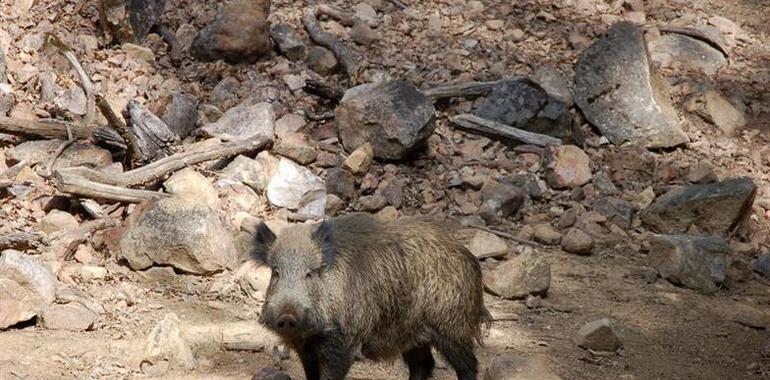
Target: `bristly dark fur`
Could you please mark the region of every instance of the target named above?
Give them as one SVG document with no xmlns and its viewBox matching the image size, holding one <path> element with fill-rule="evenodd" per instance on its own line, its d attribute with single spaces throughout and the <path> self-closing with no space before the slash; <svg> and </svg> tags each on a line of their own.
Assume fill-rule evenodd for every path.
<svg viewBox="0 0 770 380">
<path fill-rule="evenodd" d="M 267 253 L 277 237 L 263 221 L 257 227 L 254 239 L 254 249 L 251 256 L 256 260 L 266 264 L 267 258 Z"/>
<path fill-rule="evenodd" d="M 321 249 L 322 255 L 322 263 L 327 266 L 333 263 L 336 253 L 336 247 L 334 241 L 334 224 L 329 220 L 327 219 L 320 223 L 313 235 L 313 239 Z"/>
</svg>

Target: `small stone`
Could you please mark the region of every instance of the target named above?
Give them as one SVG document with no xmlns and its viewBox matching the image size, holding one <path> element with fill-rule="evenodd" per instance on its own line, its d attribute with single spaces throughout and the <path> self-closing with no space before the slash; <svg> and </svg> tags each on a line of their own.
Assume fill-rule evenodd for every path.
<svg viewBox="0 0 770 380">
<path fill-rule="evenodd" d="M 80 87 L 76 87 L 69 90 L 66 90 L 56 97 L 54 101 L 57 107 L 68 111 L 76 115 L 85 115 L 86 111 L 86 105 L 87 101 L 85 93 Z"/>
<path fill-rule="evenodd" d="M 371 143 L 376 158 L 396 160 L 400 159 L 426 141 L 435 128 L 435 109 L 432 102 L 419 91 L 413 84 L 403 81 L 392 81 L 379 84 L 365 84 L 347 90 L 340 104 L 334 111 L 340 140 L 347 151 L 351 151 L 367 143 Z"/>
<path fill-rule="evenodd" d="M 285 158 L 281 158 L 278 165 L 277 170 L 270 181 L 267 187 L 267 196 L 269 201 L 274 205 L 278 207 L 285 207 L 294 210 L 299 209 L 302 205 L 303 198 L 314 191 L 325 191 L 326 187 L 323 180 L 316 175 L 310 170 L 297 164 L 293 161 Z"/>
<path fill-rule="evenodd" d="M 770 277 L 770 255 L 762 255 L 754 261 L 752 268 L 757 273 L 765 277 Z"/>
<path fill-rule="evenodd" d="M 542 199 L 545 194 L 545 189 L 541 185 L 539 177 L 531 173 L 520 175 L 513 175 L 500 178 L 498 182 L 511 184 L 523 190 L 531 199 L 536 200 Z"/>
<path fill-rule="evenodd" d="M 583 150 L 573 145 L 564 145 L 560 146 L 550 146 L 546 148 L 545 153 L 546 170 L 547 174 L 546 177 L 550 186 L 555 189 L 570 189 L 582 186 L 589 182 L 592 176 L 589 157 Z"/>
<path fill-rule="evenodd" d="M 91 329 L 96 321 L 98 317 L 95 313 L 79 303 L 75 302 L 71 302 L 63 305 L 54 304 L 47 308 L 41 315 L 42 325 L 47 329 L 54 330 L 85 331 Z"/>
<path fill-rule="evenodd" d="M 49 236 L 57 232 L 74 230 L 79 227 L 79 223 L 75 217 L 66 212 L 58 210 L 52 210 L 38 222 L 38 229 L 42 232 Z"/>
<path fill-rule="evenodd" d="M 277 45 L 280 52 L 291 60 L 298 61 L 305 58 L 307 47 L 299 33 L 288 25 L 284 24 L 281 24 L 271 27 L 270 35 Z"/>
<path fill-rule="evenodd" d="M 562 237 L 561 242 L 562 249 L 566 252 L 581 255 L 590 255 L 594 246 L 594 239 L 588 234 L 577 228 L 572 228 Z"/>
<path fill-rule="evenodd" d="M 732 257 L 729 262 L 726 269 L 726 278 L 734 282 L 746 282 L 752 279 L 752 266 L 746 261 L 742 259 L 737 257 Z"/>
<path fill-rule="evenodd" d="M 733 21 L 721 16 L 714 16 L 708 19 L 709 24 L 710 24 L 717 28 L 721 33 L 731 35 L 735 37 L 742 36 L 745 32 Z"/>
<path fill-rule="evenodd" d="M 726 270 L 725 257 L 729 247 L 726 241 L 721 238 L 689 235 L 652 235 L 649 240 L 649 257 L 652 265 L 662 277 L 674 284 L 697 290 L 705 294 L 713 294 L 724 281 L 726 276 Z"/>
<path fill-rule="evenodd" d="M 631 227 L 633 212 L 633 206 L 628 202 L 619 198 L 609 197 L 598 199 L 593 205 L 593 209 L 600 214 L 606 217 L 608 222 L 616 225 L 622 228 L 627 229 Z"/>
<path fill-rule="evenodd" d="M 95 264 L 95 253 L 92 247 L 88 244 L 82 244 L 78 246 L 78 247 L 74 255 L 75 260 L 82 264 Z"/>
<path fill-rule="evenodd" d="M 691 167 L 686 176 L 686 180 L 691 183 L 701 184 L 708 183 L 712 183 L 718 181 L 716 174 L 714 173 L 712 164 L 706 161 L 698 161 L 695 165 Z"/>
<path fill-rule="evenodd" d="M 552 65 L 544 64 L 546 65 L 539 65 L 536 67 L 531 79 L 537 83 L 552 97 L 560 101 L 568 108 L 573 105 L 573 98 L 572 93 L 568 86 L 567 82 L 560 72 Z"/>
<path fill-rule="evenodd" d="M 225 113 L 215 122 L 207 124 L 199 129 L 202 134 L 208 137 L 218 137 L 224 140 L 247 140 L 258 136 L 262 136 L 272 139 L 274 135 L 275 114 L 270 103 L 261 103 L 253 104 L 243 103 L 230 109 Z"/>
<path fill-rule="evenodd" d="M 360 2 L 355 5 L 353 10 L 357 18 L 366 22 L 372 26 L 376 25 L 378 22 L 377 20 L 378 18 L 376 10 L 372 6 L 372 5 L 366 2 Z"/>
<path fill-rule="evenodd" d="M 226 167 L 222 171 L 222 175 L 229 178 L 240 181 L 250 187 L 259 192 L 265 190 L 270 180 L 277 170 L 279 159 L 266 151 L 259 153 L 255 160 L 244 156 L 238 156 Z"/>
<path fill-rule="evenodd" d="M 153 51 L 149 48 L 144 46 L 138 45 L 131 43 L 124 43 L 120 48 L 125 52 L 127 57 L 135 59 L 139 59 L 144 61 L 150 63 L 154 62 L 155 58 Z"/>
<path fill-rule="evenodd" d="M 533 236 L 536 241 L 546 245 L 558 245 L 561 241 L 562 237 L 561 233 L 556 230 L 549 224 L 537 224 L 533 229 L 534 234 Z"/>
<path fill-rule="evenodd" d="M 400 213 L 395 207 L 391 206 L 386 206 L 376 214 L 376 216 L 384 220 L 389 221 L 393 221 L 397 220 L 400 216 Z"/>
<path fill-rule="evenodd" d="M 202 202 L 210 207 L 217 209 L 219 202 L 219 197 L 216 191 L 207 178 L 202 175 L 192 168 L 188 167 L 175 173 L 162 184 L 167 193 L 171 194 L 179 198 L 189 199 L 187 200 Z"/>
<path fill-rule="evenodd" d="M 101 168 L 112 163 L 112 156 L 109 151 L 89 144 L 75 142 L 62 152 L 61 156 L 57 160 L 53 167 L 54 170 L 78 166 L 84 166 L 94 169 Z M 17 145 L 6 152 L 8 163 L 15 163 L 23 161 L 33 165 L 46 162 L 61 145 L 65 141 L 52 139 L 53 140 L 39 140 L 27 141 Z"/>
<path fill-rule="evenodd" d="M 166 98 L 158 109 L 153 110 L 169 128 L 173 132 L 181 138 L 185 138 L 195 130 L 198 113 L 198 101 L 193 95 L 177 91 L 174 91 Z"/>
<path fill-rule="evenodd" d="M 361 211 L 372 212 L 376 212 L 384 208 L 387 204 L 386 198 L 379 194 L 375 194 L 373 195 L 363 196 L 359 198 L 356 204 L 356 209 Z"/>
<path fill-rule="evenodd" d="M 496 20 L 487 20 L 485 23 L 488 29 L 493 30 L 497 30 L 502 29 L 505 25 L 505 24 L 504 20 L 494 19 Z"/>
<path fill-rule="evenodd" d="M 646 189 L 639 193 L 634 195 L 631 201 L 631 204 L 634 211 L 639 211 L 649 206 L 654 200 L 656 195 L 652 186 L 646 187 Z"/>
<path fill-rule="evenodd" d="M 485 271 L 483 276 L 485 289 L 490 293 L 506 299 L 524 299 L 529 295 L 545 296 L 550 286 L 551 274 L 550 266 L 542 256 L 537 256 L 531 252 L 527 252 L 522 254 L 515 258 L 501 264 L 493 270 Z"/>
<path fill-rule="evenodd" d="M 511 353 L 504 353 L 494 358 L 489 365 L 482 380 L 561 380 L 561 378 L 553 373 L 549 368 L 548 361 L 541 357 L 526 357 Z"/>
<path fill-rule="evenodd" d="M 271 2 L 267 0 L 233 0 L 225 5 L 212 23 L 199 31 L 192 43 L 190 49 L 191 55 L 201 61 L 212 61 L 223 59 L 231 63 L 250 62 L 255 62 L 258 58 L 266 56 L 271 52 L 269 15 Z"/>
<path fill-rule="evenodd" d="M 711 119 L 716 126 L 726 134 L 731 134 L 740 128 L 744 127 L 747 122 L 744 114 L 723 97 L 719 92 L 712 90 L 705 93 L 706 107 Z"/>
<path fill-rule="evenodd" d="M 264 368 L 254 375 L 251 380 L 292 380 L 292 378 L 286 373 L 273 368 Z"/>
<path fill-rule="evenodd" d="M 362 21 L 357 21 L 353 26 L 350 33 L 350 37 L 357 43 L 364 46 L 369 46 L 373 44 L 379 38 L 375 30 L 370 27 L 366 22 Z"/>
<path fill-rule="evenodd" d="M 611 195 L 615 194 L 619 191 L 605 171 L 601 171 L 594 174 L 591 182 L 594 186 L 601 194 L 606 195 Z"/>
<path fill-rule="evenodd" d="M 373 149 L 371 143 L 366 143 L 355 149 L 344 161 L 344 166 L 352 172 L 353 174 L 358 175 L 366 174 L 370 169 L 373 159 Z"/>
<path fill-rule="evenodd" d="M 275 144 L 274 145 L 272 151 L 276 154 L 293 160 L 301 165 L 306 165 L 314 161 L 317 156 L 317 152 L 315 148 L 310 145 L 310 143 L 305 135 L 301 133 L 294 133 L 286 135 Z"/>
<path fill-rule="evenodd" d="M 510 252 L 506 241 L 494 234 L 484 231 L 477 231 L 466 247 L 473 254 L 478 258 L 499 258 L 505 256 Z"/>
<path fill-rule="evenodd" d="M 325 210 L 326 215 L 333 216 L 337 214 L 341 210 L 345 209 L 346 205 L 345 201 L 344 201 L 335 195 L 331 194 L 328 194 L 327 197 L 326 209 Z"/>
<path fill-rule="evenodd" d="M 336 195 L 344 199 L 352 199 L 356 194 L 355 176 L 347 170 L 340 168 L 331 168 L 326 171 L 326 191 L 327 193 Z"/>
<path fill-rule="evenodd" d="M 173 313 L 167 313 L 163 318 L 150 332 L 147 338 L 143 356 L 140 366 L 141 371 L 146 375 L 155 377 L 162 376 L 170 370 L 175 369 L 191 370 L 195 368 L 195 358 L 189 345 L 183 337 L 182 324 L 178 316 Z"/>
<path fill-rule="evenodd" d="M 294 93 L 301 90 L 305 88 L 307 84 L 306 79 L 301 75 L 296 75 L 288 74 L 283 77 L 283 79 L 290 91 Z"/>
<path fill-rule="evenodd" d="M 586 324 L 579 330 L 574 340 L 577 345 L 583 348 L 595 351 L 604 352 L 614 352 L 621 346 L 621 342 L 615 333 L 612 325 L 609 319 L 603 318 Z"/>
<path fill-rule="evenodd" d="M 485 219 L 488 223 L 498 223 L 500 219 L 512 217 L 520 208 L 527 196 L 518 188 L 509 184 L 502 184 L 496 181 L 489 180 L 483 185 L 481 190 L 482 206 L 479 211 L 481 217 Z"/>
<path fill-rule="evenodd" d="M 513 42 L 519 42 L 525 39 L 526 35 L 526 34 L 523 30 L 516 28 L 509 32 L 508 32 L 504 35 L 504 39 L 509 40 Z"/>
<path fill-rule="evenodd" d="M 306 124 L 305 118 L 297 114 L 293 113 L 288 113 L 282 117 L 276 122 L 275 127 L 275 133 L 279 138 L 283 138 L 288 135 L 294 133 L 300 132 Z"/>
<path fill-rule="evenodd" d="M 222 79 L 213 89 L 210 95 L 210 103 L 222 110 L 228 110 L 237 104 L 238 96 L 237 92 L 240 86 L 240 81 L 233 77 L 229 76 Z"/>
<path fill-rule="evenodd" d="M 682 67 L 701 72 L 707 75 L 712 76 L 716 74 L 719 70 L 727 64 L 727 59 L 721 52 L 705 42 L 682 34 L 672 33 L 663 35 L 651 41 L 648 45 L 652 61 L 663 68 L 674 67 Z"/>
<path fill-rule="evenodd" d="M 568 42 L 572 49 L 578 51 L 582 51 L 588 47 L 591 43 L 591 41 L 588 37 L 581 33 L 576 31 L 572 31 L 568 36 Z"/>
<path fill-rule="evenodd" d="M 331 74 L 338 68 L 338 61 L 332 52 L 325 48 L 320 46 L 312 46 L 309 51 L 306 58 L 305 63 L 309 69 L 318 74 L 324 76 Z"/>
</svg>

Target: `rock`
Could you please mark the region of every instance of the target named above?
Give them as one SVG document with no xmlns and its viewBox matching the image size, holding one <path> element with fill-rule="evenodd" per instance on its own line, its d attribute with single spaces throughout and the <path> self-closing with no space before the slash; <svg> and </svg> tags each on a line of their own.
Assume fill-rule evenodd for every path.
<svg viewBox="0 0 770 380">
<path fill-rule="evenodd" d="M 40 220 L 38 224 L 38 229 L 42 232 L 49 236 L 57 232 L 73 230 L 79 227 L 79 222 L 74 216 L 66 212 L 54 209 L 50 211 L 47 215 Z"/>
<path fill-rule="evenodd" d="M 0 330 L 15 324 L 29 320 L 46 308 L 55 299 L 56 287 L 56 279 L 51 272 L 28 256 L 20 252 L 12 250 L 5 250 L 0 257 L 0 307 Z"/>
<path fill-rule="evenodd" d="M 587 323 L 581 327 L 574 340 L 577 345 L 583 348 L 595 351 L 606 352 L 615 352 L 621 345 L 621 341 L 615 333 L 612 325 L 609 319 L 604 318 Z"/>
<path fill-rule="evenodd" d="M 654 201 L 655 197 L 655 193 L 653 187 L 649 185 L 646 189 L 639 193 L 634 195 L 632 198 L 631 203 L 634 211 L 639 211 L 649 206 Z"/>
<path fill-rule="evenodd" d="M 222 175 L 229 178 L 240 181 L 250 187 L 257 191 L 265 190 L 269 181 L 277 169 L 279 159 L 266 152 L 263 152 L 258 155 L 256 160 L 243 156 L 238 156 L 221 171 Z"/>
<path fill-rule="evenodd" d="M 136 158 L 147 161 L 153 161 L 163 157 L 169 153 L 169 147 L 179 143 L 179 136 L 175 135 L 170 129 L 159 117 L 154 114 L 144 105 L 135 100 L 130 100 L 123 114 L 128 123 L 131 134 L 136 138 L 137 146 L 139 153 Z"/>
<path fill-rule="evenodd" d="M 746 282 L 752 279 L 753 274 L 752 267 L 748 262 L 742 259 L 737 257 L 732 257 L 729 262 L 726 269 L 726 277 L 729 281 L 734 282 Z"/>
<path fill-rule="evenodd" d="M 124 43 L 121 48 L 128 58 L 142 60 L 149 63 L 154 62 L 155 58 L 153 51 L 149 48 L 144 46 L 138 45 L 131 43 Z"/>
<path fill-rule="evenodd" d="M 110 32 L 115 39 L 120 42 L 124 42 L 141 43 L 145 38 L 153 26 L 159 25 L 165 6 L 165 0 L 128 1 L 122 0 L 101 0 L 98 8 L 100 21 L 103 28 Z"/>
<path fill-rule="evenodd" d="M 593 209 L 600 214 L 606 217 L 608 222 L 616 225 L 624 229 L 627 229 L 631 227 L 633 212 L 633 208 L 631 204 L 624 200 L 613 197 L 606 197 L 598 200 L 593 204 Z"/>
<path fill-rule="evenodd" d="M 508 255 L 509 249 L 506 241 L 494 234 L 484 231 L 477 231 L 466 246 L 471 253 L 478 258 L 498 258 Z"/>
<path fill-rule="evenodd" d="M 536 241 L 546 245 L 557 245 L 561 242 L 562 236 L 560 232 L 553 228 L 550 224 L 545 223 L 536 225 L 533 229 L 533 236 Z"/>
<path fill-rule="evenodd" d="M 275 127 L 275 133 L 279 138 L 283 138 L 288 135 L 301 131 L 306 124 L 304 117 L 294 113 L 288 113 L 282 117 L 276 122 Z"/>
<path fill-rule="evenodd" d="M 364 46 L 369 46 L 373 44 L 378 38 L 376 31 L 369 26 L 366 22 L 362 21 L 357 21 L 351 29 L 350 34 L 351 39 L 357 43 Z"/>
<path fill-rule="evenodd" d="M 266 192 L 269 202 L 278 207 L 284 207 L 295 210 L 301 208 L 303 198 L 314 191 L 325 191 L 325 186 L 324 181 L 307 168 L 301 166 L 290 160 L 285 158 L 281 158 L 278 165 L 276 172 L 268 184 Z"/>
<path fill-rule="evenodd" d="M 365 21 L 368 25 L 372 26 L 376 26 L 378 22 L 378 17 L 376 11 L 371 4 L 362 1 L 356 4 L 353 9 L 356 17 L 360 20 Z"/>
<path fill-rule="evenodd" d="M 649 241 L 649 257 L 652 265 L 662 277 L 674 284 L 697 290 L 705 294 L 712 294 L 716 292 L 719 285 L 724 282 L 726 269 L 725 256 L 729 248 L 727 242 L 721 238 L 689 235 L 653 235 Z"/>
<path fill-rule="evenodd" d="M 309 69 L 318 74 L 324 76 L 331 74 L 338 68 L 338 63 L 337 59 L 331 51 L 321 46 L 312 46 L 308 52 L 305 63 Z"/>
<path fill-rule="evenodd" d="M 603 195 L 612 195 L 618 193 L 618 190 L 607 173 L 603 171 L 601 171 L 594 174 L 592 178 L 591 182 L 596 190 Z"/>
<path fill-rule="evenodd" d="M 254 375 L 251 380 L 293 380 L 290 376 L 284 372 L 273 368 L 264 368 Z"/>
<path fill-rule="evenodd" d="M 546 178 L 550 186 L 555 189 L 570 189 L 582 186 L 591 181 L 592 177 L 589 158 L 587 154 L 581 149 L 573 145 L 563 145 L 561 146 L 548 146 L 545 150 L 545 154 Z"/>
<path fill-rule="evenodd" d="M 79 86 L 71 89 L 64 91 L 56 97 L 54 101 L 55 105 L 61 109 L 71 112 L 73 114 L 83 116 L 86 112 L 86 104 L 87 102 L 85 93 Z"/>
<path fill-rule="evenodd" d="M 551 276 L 550 266 L 542 256 L 537 256 L 531 252 L 527 252 L 522 254 L 515 258 L 501 264 L 496 268 L 489 271 L 485 271 L 483 276 L 485 289 L 492 294 L 507 299 L 523 299 L 530 295 L 545 296 L 549 288 Z"/>
<path fill-rule="evenodd" d="M 198 101 L 193 95 L 177 91 L 173 91 L 170 95 L 162 100 L 158 107 L 151 111 L 158 115 L 169 128 L 173 132 L 181 138 L 185 138 L 195 130 L 196 126 L 198 110 Z"/>
<path fill-rule="evenodd" d="M 579 255 L 590 255 L 594 247 L 594 239 L 588 234 L 577 228 L 572 228 L 561 238 L 561 247 L 566 252 Z"/>
<path fill-rule="evenodd" d="M 484 380 L 561 380 L 561 378 L 553 373 L 549 368 L 546 360 L 541 357 L 525 357 L 511 353 L 504 353 L 494 358 L 489 365 L 484 375 Z"/>
<path fill-rule="evenodd" d="M 765 254 L 759 257 L 755 260 L 752 267 L 753 271 L 765 277 L 770 277 L 770 255 Z"/>
<path fill-rule="evenodd" d="M 567 40 L 572 49 L 578 51 L 582 51 L 588 47 L 591 43 L 591 41 L 588 37 L 581 33 L 577 31 L 572 31 L 568 36 Z"/>
<path fill-rule="evenodd" d="M 336 195 L 344 199 L 352 199 L 356 194 L 356 190 L 355 177 L 347 170 L 340 168 L 331 168 L 326 171 L 326 191 L 327 193 Z"/>
<path fill-rule="evenodd" d="M 14 95 L 12 86 L 1 81 L 5 79 L 5 74 L 0 73 L 0 116 L 7 116 L 12 109 L 16 101 L 15 95 Z M 0 56 L 0 70 L 2 70 L 2 56 Z"/>
<path fill-rule="evenodd" d="M 575 102 L 590 123 L 596 126 L 613 144 L 620 145 L 627 142 L 642 145 L 648 148 L 665 148 L 687 143 L 689 137 L 681 130 L 679 121 L 667 95 L 664 81 L 651 72 L 647 56 L 644 38 L 640 29 L 631 23 L 621 22 L 613 26 L 606 35 L 580 54 L 576 68 L 575 85 Z"/>
<path fill-rule="evenodd" d="M 719 30 L 723 34 L 731 35 L 734 37 L 740 37 L 745 34 L 741 27 L 731 20 L 721 16 L 714 16 L 710 18 L 709 17 L 708 22 Z"/>
<path fill-rule="evenodd" d="M 161 376 L 170 370 L 177 369 L 191 370 L 195 368 L 195 358 L 189 345 L 184 338 L 182 330 L 182 324 L 178 316 L 173 313 L 167 313 L 164 317 L 151 331 L 147 338 L 144 354 L 140 364 L 140 368 L 143 374 L 155 377 Z"/>
<path fill-rule="evenodd" d="M 705 42 L 682 34 L 672 33 L 663 35 L 649 42 L 648 47 L 652 61 L 664 68 L 678 66 L 682 66 L 690 70 L 699 71 L 709 76 L 715 75 L 719 69 L 727 64 L 727 59 L 721 52 Z"/>
<path fill-rule="evenodd" d="M 182 271 L 194 274 L 208 274 L 220 271 L 226 268 L 233 268 L 238 258 L 230 234 L 214 211 L 204 203 L 191 199 L 171 197 L 159 200 L 150 206 L 138 219 L 135 225 L 124 233 L 119 243 L 121 255 L 134 270 L 144 270 L 155 264 L 172 266 Z"/>
<path fill-rule="evenodd" d="M 481 189 L 482 206 L 479 211 L 481 217 L 489 223 L 494 223 L 498 222 L 503 218 L 508 218 L 514 215 L 520 208 L 527 196 L 518 188 L 509 184 L 504 184 L 491 180 L 484 183 Z"/>
<path fill-rule="evenodd" d="M 337 214 L 341 210 L 345 209 L 346 205 L 345 201 L 333 194 L 327 194 L 327 200 L 325 212 L 326 215 L 333 216 Z"/>
<path fill-rule="evenodd" d="M 344 166 L 356 175 L 362 175 L 367 173 L 371 166 L 373 159 L 373 149 L 371 143 L 366 143 L 357 148 L 345 159 Z"/>
<path fill-rule="evenodd" d="M 277 45 L 280 52 L 292 61 L 298 61 L 305 58 L 307 47 L 299 33 L 288 25 L 284 24 L 279 24 L 272 27 L 270 31 L 270 35 Z"/>
<path fill-rule="evenodd" d="M 538 176 L 529 172 L 528 174 L 506 176 L 498 179 L 499 182 L 513 185 L 524 191 L 531 199 L 536 200 L 542 199 L 545 194 L 545 190 L 541 186 L 540 181 Z"/>
<path fill-rule="evenodd" d="M 229 76 L 222 79 L 212 90 L 209 102 L 221 110 L 228 110 L 237 104 L 238 98 L 238 90 L 240 86 L 240 81 L 233 77 Z"/>
<path fill-rule="evenodd" d="M 559 71 L 554 66 L 547 64 L 543 65 L 538 65 L 535 69 L 531 79 L 544 89 L 549 95 L 564 104 L 567 109 L 571 107 L 573 103 L 573 96 L 571 91 L 568 86 L 567 82 Z"/>
<path fill-rule="evenodd" d="M 98 315 L 81 304 L 77 302 L 73 302 L 62 305 L 56 304 L 50 306 L 43 311 L 41 315 L 42 326 L 50 330 L 86 331 L 92 328 L 98 317 Z"/>
<path fill-rule="evenodd" d="M 391 206 L 387 206 L 382 209 L 376 213 L 376 216 L 384 220 L 389 221 L 393 221 L 397 220 L 400 216 L 400 213 L 395 207 Z"/>
<path fill-rule="evenodd" d="M 260 135 L 272 139 L 274 135 L 275 114 L 270 103 L 261 103 L 253 104 L 243 103 L 230 109 L 221 116 L 216 122 L 208 124 L 201 128 L 199 132 L 208 137 L 218 137 L 224 140 L 246 140 Z"/>
<path fill-rule="evenodd" d="M 551 96 L 539 85 L 531 80 L 522 78 L 515 78 L 497 84 L 487 96 L 480 108 L 475 111 L 475 115 L 517 128 L 537 133 L 544 134 L 559 138 L 570 136 L 572 117 L 564 103 Z"/>
<path fill-rule="evenodd" d="M 706 161 L 697 161 L 695 165 L 690 168 L 685 178 L 688 182 L 692 183 L 701 184 L 717 182 L 719 180 L 714 172 L 712 164 Z"/>
<path fill-rule="evenodd" d="M 235 278 L 241 289 L 245 293 L 254 300 L 264 302 L 272 271 L 267 265 L 263 265 L 253 260 L 249 260 L 242 264 L 235 273 Z M 254 234 L 249 234 L 252 241 L 254 238 Z"/>
<path fill-rule="evenodd" d="M 84 264 L 92 264 L 96 263 L 95 252 L 92 247 L 88 244 L 82 244 L 78 246 L 73 257 L 77 262 Z"/>
<path fill-rule="evenodd" d="M 387 201 L 383 195 L 377 194 L 372 195 L 361 196 L 356 203 L 356 209 L 361 211 L 372 212 L 376 212 L 382 209 L 387 205 Z"/>
<path fill-rule="evenodd" d="M 205 177 L 192 168 L 188 167 L 175 173 L 162 184 L 167 193 L 171 194 L 179 198 L 183 198 L 192 201 L 202 202 L 206 205 L 214 209 L 218 207 L 219 201 L 219 197 L 217 192 L 206 177 Z"/>
<path fill-rule="evenodd" d="M 284 136 L 273 146 L 272 150 L 274 154 L 291 159 L 302 165 L 306 165 L 314 161 L 318 154 L 316 150 L 310 143 L 305 135 L 301 133 L 292 133 Z"/>
<path fill-rule="evenodd" d="M 193 57 L 201 61 L 214 61 L 220 59 L 233 63 L 248 62 L 254 62 L 259 58 L 269 55 L 271 51 L 270 35 L 270 24 L 268 20 L 271 0 L 232 0 L 223 7 L 221 12 L 212 23 L 199 31 L 192 43 L 190 50 Z"/>
<path fill-rule="evenodd" d="M 112 157 L 110 151 L 88 144 L 75 142 L 65 149 L 56 161 L 53 167 L 54 170 L 70 167 L 83 166 L 96 169 L 108 165 L 112 164 Z M 33 140 L 21 143 L 6 152 L 7 159 L 11 164 L 25 161 L 31 165 L 47 162 L 52 155 L 61 145 L 65 141 L 57 140 Z"/>
<path fill-rule="evenodd" d="M 750 178 L 743 177 L 710 184 L 691 185 L 671 190 L 658 198 L 655 202 L 640 213 L 641 220 L 656 232 L 663 233 L 683 233 L 689 230 L 691 225 L 695 225 L 706 233 L 718 235 L 725 234 L 733 230 L 751 208 L 753 203 L 757 188 Z"/>
<path fill-rule="evenodd" d="M 525 39 L 527 33 L 520 29 L 516 28 L 508 32 L 504 35 L 504 39 L 507 40 L 515 42 L 519 42 Z"/>
<path fill-rule="evenodd" d="M 712 90 L 705 93 L 706 107 L 710 120 L 725 134 L 731 134 L 740 128 L 744 127 L 747 122 L 744 114 L 723 97 L 719 92 Z"/>
<path fill-rule="evenodd" d="M 335 115 L 340 139 L 346 150 L 352 151 L 368 142 L 372 145 L 375 157 L 382 159 L 400 159 L 427 140 L 435 128 L 435 110 L 432 102 L 426 97 L 411 83 L 404 81 L 392 81 L 380 84 L 366 84 L 349 89 L 335 111 Z"/>
</svg>

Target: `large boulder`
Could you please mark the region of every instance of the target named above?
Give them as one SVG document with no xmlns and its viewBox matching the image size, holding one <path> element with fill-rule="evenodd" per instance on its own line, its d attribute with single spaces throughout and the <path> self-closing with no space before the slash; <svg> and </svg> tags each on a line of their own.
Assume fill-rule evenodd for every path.
<svg viewBox="0 0 770 380">
<path fill-rule="evenodd" d="M 135 225 L 125 232 L 119 243 L 121 255 L 134 270 L 144 270 L 155 264 L 172 266 L 182 271 L 194 274 L 208 274 L 220 271 L 226 268 L 232 268 L 236 265 L 237 257 L 231 234 L 227 231 L 217 214 L 207 205 L 194 199 L 170 197 L 157 201 L 139 217 Z"/>
<path fill-rule="evenodd" d="M 650 148 L 663 148 L 676 146 L 688 142 L 688 137 L 682 130 L 674 109 L 670 102 L 667 87 L 664 80 L 651 71 L 643 34 L 640 28 L 628 22 L 622 22 L 613 26 L 605 36 L 586 49 L 579 57 L 576 69 L 575 84 L 575 102 L 590 123 L 596 126 L 613 144 L 620 145 L 626 143 L 638 144 Z"/>
<path fill-rule="evenodd" d="M 649 257 L 652 265 L 662 277 L 674 284 L 684 286 L 708 294 L 716 292 L 718 286 L 724 282 L 726 274 L 726 262 L 725 257 L 729 247 L 724 239 L 714 237 L 683 235 L 654 235 L 649 239 L 650 252 Z"/>
<path fill-rule="evenodd" d="M 435 130 L 435 110 L 432 102 L 426 97 L 412 84 L 405 81 L 398 80 L 379 84 L 366 84 L 355 87 L 347 91 L 335 112 L 339 136 L 346 150 L 352 151 L 368 142 L 372 144 L 375 157 L 383 159 L 400 159 L 427 139 Z"/>
<path fill-rule="evenodd" d="M 126 42 L 139 43 L 143 41 L 153 26 L 158 25 L 163 14 L 165 6 L 165 0 L 101 0 L 99 5 L 99 16 L 102 27 L 111 33 L 113 37 L 120 42 Z"/>
<path fill-rule="evenodd" d="M 757 188 L 750 178 L 742 177 L 715 183 L 691 185 L 671 190 L 657 199 L 654 203 L 643 210 L 640 215 L 643 222 L 657 232 L 662 233 L 684 233 L 693 225 L 710 234 L 725 234 L 733 230 L 751 208 Z"/>
<path fill-rule="evenodd" d="M 15 250 L 5 250 L 0 257 L 0 330 L 18 323 L 26 321 L 34 317 L 44 310 L 55 299 L 56 289 L 56 279 L 51 272 L 29 256 Z"/>
<path fill-rule="evenodd" d="M 266 56 L 271 52 L 269 15 L 271 0 L 233 0 L 224 6 L 221 12 L 211 24 L 203 28 L 195 37 L 190 48 L 191 54 L 197 59 L 203 61 L 212 61 L 223 59 L 231 63 L 250 62 L 255 62 L 258 58 Z"/>
</svg>

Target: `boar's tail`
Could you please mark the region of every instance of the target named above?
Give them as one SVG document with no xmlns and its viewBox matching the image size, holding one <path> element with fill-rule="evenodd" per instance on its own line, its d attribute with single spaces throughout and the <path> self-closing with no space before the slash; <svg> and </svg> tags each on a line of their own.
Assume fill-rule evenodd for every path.
<svg viewBox="0 0 770 380">
<path fill-rule="evenodd" d="M 478 345 L 483 348 L 485 346 L 483 339 L 488 335 L 493 319 L 491 314 L 486 307 L 482 305 L 480 312 L 480 318 L 479 322 L 478 329 L 475 339 Z"/>
</svg>

